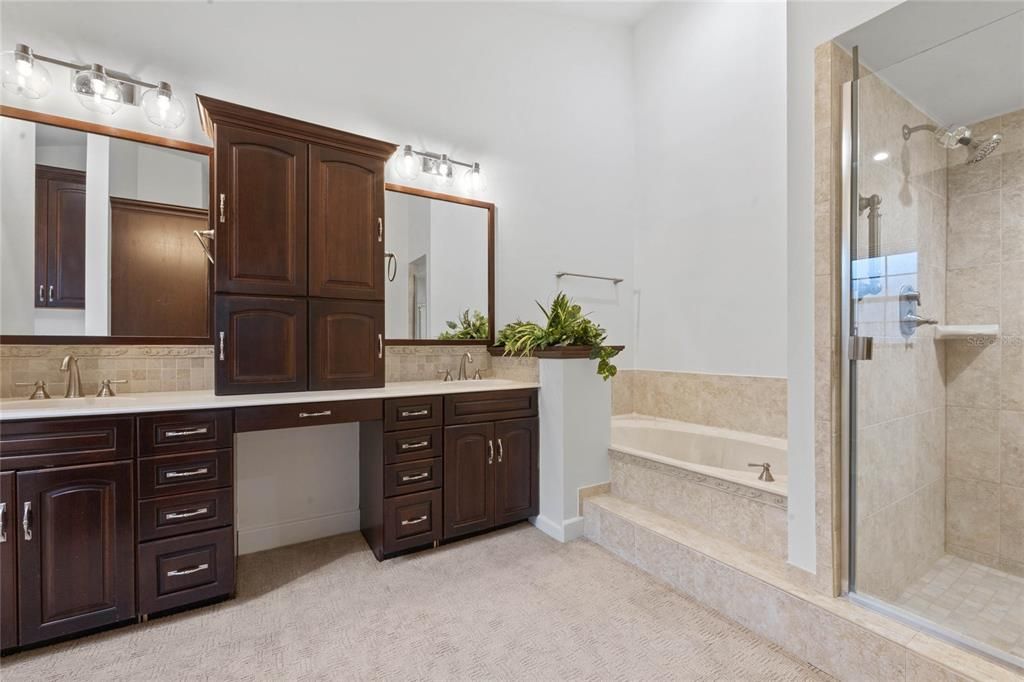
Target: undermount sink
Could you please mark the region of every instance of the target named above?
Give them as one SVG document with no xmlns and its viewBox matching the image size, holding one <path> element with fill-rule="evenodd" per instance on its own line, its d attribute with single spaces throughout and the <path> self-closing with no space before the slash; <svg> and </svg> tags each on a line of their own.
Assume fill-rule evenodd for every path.
<svg viewBox="0 0 1024 682">
<path fill-rule="evenodd" d="M 101 397 L 90 396 L 81 398 L 56 398 L 31 400 L 27 399 L 6 399 L 0 400 L 0 410 L 17 409 L 48 409 L 46 408 L 62 409 L 72 405 L 79 406 L 94 406 L 115 404 L 134 401 L 138 398 L 129 396 Z"/>
</svg>

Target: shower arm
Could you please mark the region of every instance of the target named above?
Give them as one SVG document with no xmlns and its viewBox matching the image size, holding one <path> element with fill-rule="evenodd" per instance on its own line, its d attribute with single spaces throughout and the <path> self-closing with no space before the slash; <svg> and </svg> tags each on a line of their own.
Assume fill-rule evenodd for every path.
<svg viewBox="0 0 1024 682">
<path fill-rule="evenodd" d="M 934 125 L 928 124 L 924 124 L 912 127 L 904 124 L 902 130 L 903 140 L 909 140 L 912 134 L 921 131 L 928 131 L 934 133 L 938 132 L 938 128 Z"/>
</svg>

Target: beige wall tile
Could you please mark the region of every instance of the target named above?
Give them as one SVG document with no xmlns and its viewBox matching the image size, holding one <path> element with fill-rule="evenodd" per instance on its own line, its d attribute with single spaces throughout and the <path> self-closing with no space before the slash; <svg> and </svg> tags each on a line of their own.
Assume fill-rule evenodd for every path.
<svg viewBox="0 0 1024 682">
<path fill-rule="evenodd" d="M 1000 374 L 1001 405 L 1004 410 L 1024 411 L 1024 336 L 1016 336 L 1012 337 L 1004 336 L 1001 346 L 994 347 L 1001 351 Z"/>
<path fill-rule="evenodd" d="M 1001 312 L 1000 316 L 1001 332 L 1005 336 L 1024 336 L 1024 260 L 1009 262 L 1004 262 L 1001 267 Z"/>
<path fill-rule="evenodd" d="M 1016 151 L 1007 151 L 1002 156 L 1002 186 L 1005 188 L 1012 187 L 1016 187 L 1024 184 L 1024 150 L 1018 150 Z"/>
<path fill-rule="evenodd" d="M 1001 347 L 997 345 L 976 345 L 967 340 L 946 343 L 947 404 L 951 406 L 998 409 L 1000 405 L 1000 395 Z"/>
<path fill-rule="evenodd" d="M 1017 487 L 1003 484 L 999 488 L 1000 504 L 999 520 L 1000 526 L 999 557 L 1018 562 L 1024 562 L 1024 487 Z"/>
<path fill-rule="evenodd" d="M 999 509 L 999 484 L 987 482 L 955 478 L 949 478 L 947 482 L 946 501 L 946 539 L 947 543 L 989 555 L 996 556 L 999 550 Z"/>
<path fill-rule="evenodd" d="M 947 470 L 950 477 L 988 481 L 998 483 L 1000 479 L 1000 411 L 991 409 L 978 409 L 959 407 L 949 407 L 947 411 Z"/>
<path fill-rule="evenodd" d="M 948 242 L 947 263 L 949 268 L 954 269 L 997 263 L 1002 259 L 1000 211 L 1001 195 L 998 190 L 980 194 L 970 195 L 951 201 L 948 207 Z"/>
<path fill-rule="evenodd" d="M 1003 484 L 1024 488 L 1024 412 L 1019 412 L 1004 410 L 1000 412 L 1000 479 Z"/>
<path fill-rule="evenodd" d="M 946 286 L 947 290 L 946 319 L 947 324 L 991 324 L 998 323 L 1000 319 L 1000 267 L 992 264 L 974 267 L 948 270 Z"/>
<path fill-rule="evenodd" d="M 1001 194 L 1002 255 L 1003 261 L 1024 260 L 1024 185 L 1004 189 Z"/>
</svg>

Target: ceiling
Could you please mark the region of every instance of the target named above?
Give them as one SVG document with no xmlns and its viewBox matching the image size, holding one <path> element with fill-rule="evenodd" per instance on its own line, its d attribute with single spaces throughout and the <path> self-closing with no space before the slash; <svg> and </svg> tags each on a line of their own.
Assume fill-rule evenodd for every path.
<svg viewBox="0 0 1024 682">
<path fill-rule="evenodd" d="M 1024 0 L 981 2 L 910 0 L 840 36 L 837 40 L 846 50 L 859 46 L 860 61 L 940 125 L 971 124 L 1006 112 L 1024 108 Z"/>
<path fill-rule="evenodd" d="M 582 18 L 601 23 L 619 26 L 629 27 L 635 24 L 647 14 L 659 2 L 648 0 L 625 0 L 603 1 L 575 0 L 559 2 L 538 2 L 534 4 L 537 9 L 566 16 Z"/>
</svg>

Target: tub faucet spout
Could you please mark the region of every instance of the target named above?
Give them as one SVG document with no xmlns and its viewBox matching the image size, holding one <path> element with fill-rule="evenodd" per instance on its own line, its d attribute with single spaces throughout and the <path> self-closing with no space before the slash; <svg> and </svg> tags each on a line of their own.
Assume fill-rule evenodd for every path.
<svg viewBox="0 0 1024 682">
<path fill-rule="evenodd" d="M 771 465 L 768 461 L 763 463 L 749 463 L 748 467 L 760 467 L 762 470 L 758 476 L 758 480 L 769 482 L 774 482 L 774 478 L 771 472 Z"/>
</svg>

